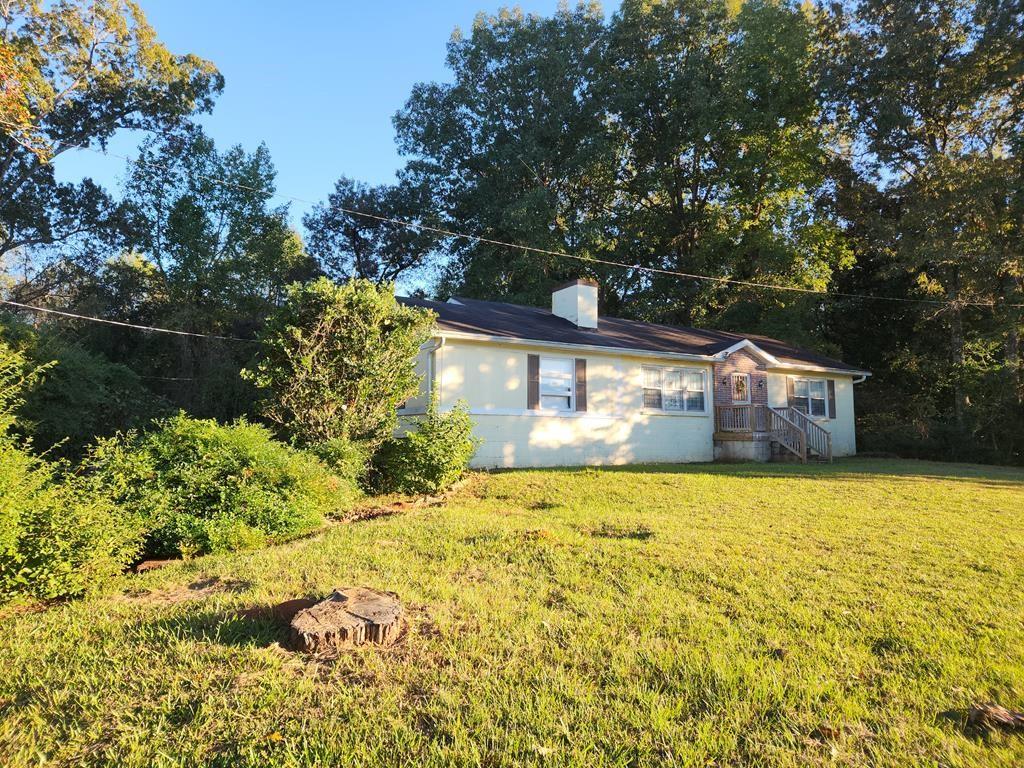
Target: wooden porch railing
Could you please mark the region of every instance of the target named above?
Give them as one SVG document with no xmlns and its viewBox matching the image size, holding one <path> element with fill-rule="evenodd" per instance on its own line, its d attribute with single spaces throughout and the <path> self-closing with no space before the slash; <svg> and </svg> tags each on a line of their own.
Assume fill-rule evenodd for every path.
<svg viewBox="0 0 1024 768">
<path fill-rule="evenodd" d="M 808 447 L 828 462 L 832 462 L 832 442 L 831 433 L 801 411 L 794 408 L 786 408 L 784 410 L 788 418 L 802 429 L 806 436 L 806 443 Z"/>
<path fill-rule="evenodd" d="M 801 427 L 789 419 L 780 409 L 768 408 L 769 431 L 773 439 L 792 453 L 799 457 L 803 462 L 807 462 L 807 449 L 806 434 Z"/>
<path fill-rule="evenodd" d="M 719 432 L 736 432 L 743 433 L 768 432 L 774 440 L 805 462 L 812 453 L 832 462 L 832 439 L 830 433 L 801 411 L 790 407 L 774 408 L 764 405 L 741 404 L 715 406 L 715 429 Z"/>
<path fill-rule="evenodd" d="M 716 426 L 716 431 L 725 432 L 764 432 L 768 430 L 766 417 L 767 405 L 757 405 L 745 404 L 743 405 L 735 405 L 715 406 Z"/>
</svg>

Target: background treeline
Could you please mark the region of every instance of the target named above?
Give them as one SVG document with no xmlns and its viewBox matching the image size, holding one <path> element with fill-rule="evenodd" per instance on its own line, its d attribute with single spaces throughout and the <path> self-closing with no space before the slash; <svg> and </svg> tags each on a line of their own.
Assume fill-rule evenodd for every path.
<svg viewBox="0 0 1024 768">
<path fill-rule="evenodd" d="M 165 50 L 136 9 L 118 0 L 6 5 L 1 62 L 0 253 L 6 261 L 5 295 L 15 300 L 145 325 L 252 340 L 291 284 L 320 276 L 400 283 L 443 298 L 455 294 L 544 305 L 554 282 L 587 274 L 601 281 L 603 313 L 768 334 L 835 354 L 876 374 L 857 390 L 860 448 L 927 457 L 1024 463 L 1024 374 L 1020 356 L 1024 284 L 1024 9 L 1004 0 L 803 4 L 757 0 L 628 0 L 608 19 L 595 3 L 564 8 L 548 19 L 510 11 L 484 17 L 448 42 L 449 82 L 418 84 L 395 119 L 397 142 L 407 161 L 395 184 L 371 187 L 342 176 L 327 199 L 304 217 L 301 236 L 274 197 L 275 170 L 266 148 L 217 148 L 189 118 L 212 107 L 224 84 L 212 63 Z M 72 455 L 92 439 L 175 408 L 223 420 L 258 413 L 256 390 L 238 372 L 251 361 L 253 346 L 238 341 L 153 334 L 64 320 L 33 329 L 12 326 L 4 337 L 32 359 L 77 361 L 81 375 L 49 376 L 27 396 L 39 450 L 67 437 L 57 450 Z M 120 190 L 56 182 L 50 160 L 80 145 L 97 146 L 121 128 L 141 129 L 148 135 Z M 579 261 L 451 238 L 345 213 L 340 207 L 575 255 Z M 589 258 L 827 293 L 823 295 L 691 279 L 600 265 Z"/>
</svg>

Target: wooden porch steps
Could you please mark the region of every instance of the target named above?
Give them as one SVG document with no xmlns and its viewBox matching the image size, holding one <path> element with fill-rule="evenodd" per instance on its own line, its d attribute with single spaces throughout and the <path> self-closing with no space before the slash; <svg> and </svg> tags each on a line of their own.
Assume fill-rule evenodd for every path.
<svg viewBox="0 0 1024 768">
<path fill-rule="evenodd" d="M 767 439 L 771 442 L 770 461 L 783 460 L 832 462 L 831 434 L 803 412 L 791 407 L 779 408 L 759 404 L 755 405 L 716 406 L 716 440 L 744 440 Z"/>
</svg>

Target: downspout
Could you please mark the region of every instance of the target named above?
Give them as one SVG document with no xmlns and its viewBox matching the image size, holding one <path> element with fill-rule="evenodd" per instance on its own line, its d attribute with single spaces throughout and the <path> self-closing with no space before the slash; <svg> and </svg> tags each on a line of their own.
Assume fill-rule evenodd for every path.
<svg viewBox="0 0 1024 768">
<path fill-rule="evenodd" d="M 852 380 L 852 384 L 855 385 L 862 383 L 869 377 L 866 373 L 865 375 L 863 375 L 858 378 Z"/>
</svg>

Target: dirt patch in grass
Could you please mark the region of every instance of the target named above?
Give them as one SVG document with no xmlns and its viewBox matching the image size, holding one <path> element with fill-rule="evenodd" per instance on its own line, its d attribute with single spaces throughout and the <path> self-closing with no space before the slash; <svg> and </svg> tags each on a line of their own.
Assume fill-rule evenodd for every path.
<svg viewBox="0 0 1024 768">
<path fill-rule="evenodd" d="M 397 506 L 374 506 L 372 507 L 366 507 L 354 510 L 341 521 L 344 523 L 353 523 L 376 519 L 400 514 L 405 508 Z"/>
<path fill-rule="evenodd" d="M 233 579 L 225 579 L 216 576 L 198 580 L 186 585 L 174 585 L 154 590 L 141 589 L 127 591 L 121 595 L 120 599 L 131 602 L 153 605 L 169 605 L 187 601 L 201 599 L 217 593 L 237 593 L 242 592 L 250 588 L 251 584 L 246 581 Z"/>
<path fill-rule="evenodd" d="M 550 541 L 555 539 L 555 534 L 549 529 L 539 528 L 541 529 L 529 529 L 522 532 L 520 537 L 525 541 Z"/>
<path fill-rule="evenodd" d="M 620 539 L 647 540 L 654 537 L 654 531 L 643 525 L 625 526 L 608 523 L 602 523 L 598 527 L 591 530 L 590 532 L 593 537 L 601 538 Z"/>
<path fill-rule="evenodd" d="M 53 598 L 46 600 L 38 600 L 26 602 L 18 602 L 9 604 L 0 608 L 0 621 L 23 615 L 30 614 L 41 613 L 48 610 L 53 607 L 65 604 L 69 602 L 70 598 Z"/>
<path fill-rule="evenodd" d="M 375 503 L 354 508 L 338 520 L 339 523 L 354 523 L 386 517 L 417 509 L 437 507 L 442 506 L 451 495 L 451 491 L 442 495 L 429 495 L 407 498 L 377 499 Z"/>
</svg>

